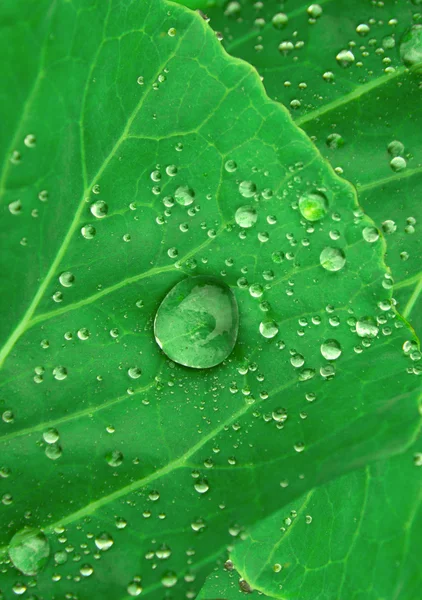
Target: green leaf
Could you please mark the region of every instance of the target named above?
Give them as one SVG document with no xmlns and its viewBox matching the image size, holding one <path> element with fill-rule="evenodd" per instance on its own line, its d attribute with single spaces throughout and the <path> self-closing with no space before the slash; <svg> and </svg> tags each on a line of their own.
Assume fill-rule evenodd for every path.
<svg viewBox="0 0 422 600">
<path fill-rule="evenodd" d="M 315 598 L 347 598 L 351 600 L 389 598 L 407 599 L 418 597 L 422 579 L 420 568 L 420 541 L 422 533 L 422 522 L 420 477 L 414 475 L 422 462 L 420 441 L 411 451 L 388 460 L 379 462 L 310 491 L 303 497 L 294 501 L 252 529 L 244 541 L 235 546 L 227 564 L 233 572 L 219 571 L 210 576 L 199 595 L 198 599 L 239 597 L 239 587 L 246 585 L 270 598 L 308 600 Z"/>
<path fill-rule="evenodd" d="M 374 4 L 365 0 L 355 0 L 352 10 L 348 0 L 328 0 L 319 2 L 322 12 L 309 8 L 311 3 L 300 0 L 282 9 L 288 20 L 279 21 L 280 3 L 274 0 L 254 4 L 246 0 L 227 3 L 225 12 L 218 8 L 208 11 L 212 27 L 224 34 L 224 45 L 228 52 L 253 64 L 262 77 L 268 94 L 291 109 L 292 116 L 314 141 L 322 153 L 358 190 L 360 204 L 385 234 L 388 248 L 387 259 L 395 283 L 394 296 L 403 315 L 408 318 L 417 330 L 422 330 L 422 252 L 418 232 L 422 218 L 422 204 L 414 200 L 422 195 L 422 151 L 420 141 L 421 122 L 420 97 L 422 50 L 420 3 L 415 0 Z M 343 51 L 351 51 L 353 59 L 350 63 L 335 59 Z M 393 142 L 401 142 L 399 150 L 389 146 Z"/>
<path fill-rule="evenodd" d="M 6 597 L 29 590 L 39 597 L 122 598 L 139 595 L 161 598 L 167 587 L 177 597 L 194 596 L 217 558 L 242 530 L 312 488 L 340 474 L 407 448 L 416 432 L 417 362 L 412 333 L 391 306 L 382 239 L 367 242 L 372 221 L 360 212 L 353 187 L 338 178 L 281 106 L 269 100 L 252 67 L 227 56 L 202 18 L 180 6 L 155 0 L 134 3 L 87 0 L 57 3 L 21 0 L 3 5 L 1 45 L 6 65 L 4 78 L 8 117 L 2 136 L 2 278 L 7 294 L 2 297 L 1 457 L 2 493 L 0 586 Z M 174 285 L 194 275 L 218 278 L 232 289 L 239 307 L 239 337 L 231 356 L 213 369 L 190 369 L 169 361 L 155 342 L 153 326 L 158 307 Z M 51 559 L 36 578 L 26 579 L 11 564 L 10 540 L 27 526 L 47 535 Z M 310 193 L 324 196 L 328 212 L 317 222 L 306 221 L 303 215 Z M 343 351 L 335 361 L 326 361 L 320 347 L 333 338 Z M 194 190 L 194 203 L 181 207 L 179 188 Z M 245 229 L 244 213 L 251 215 L 256 211 L 256 224 Z M 241 226 L 235 221 L 241 207 Z"/>
</svg>

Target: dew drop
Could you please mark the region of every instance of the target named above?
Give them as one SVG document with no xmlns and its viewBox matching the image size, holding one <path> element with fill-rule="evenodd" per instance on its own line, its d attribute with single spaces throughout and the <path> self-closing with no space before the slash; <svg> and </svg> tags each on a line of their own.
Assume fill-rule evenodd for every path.
<svg viewBox="0 0 422 600">
<path fill-rule="evenodd" d="M 110 549 L 113 545 L 114 541 L 110 534 L 109 534 L 105 532 L 95 538 L 95 544 L 98 549 L 102 551 L 106 551 Z"/>
<path fill-rule="evenodd" d="M 390 166 L 393 171 L 395 172 L 399 172 L 405 170 L 407 166 L 407 162 L 406 159 L 400 156 L 395 156 L 390 162 Z"/>
<path fill-rule="evenodd" d="M 300 197 L 299 202 L 299 209 L 301 213 L 304 218 L 310 221 L 318 221 L 326 215 L 328 203 L 325 195 L 320 192 L 307 192 Z"/>
<path fill-rule="evenodd" d="M 55 379 L 60 381 L 66 379 L 68 374 L 67 369 L 63 366 L 58 366 L 53 369 L 53 376 Z"/>
<path fill-rule="evenodd" d="M 337 54 L 336 59 L 339 65 L 344 68 L 347 68 L 351 66 L 355 60 L 355 56 L 354 55 L 350 50 L 343 49 Z"/>
<path fill-rule="evenodd" d="M 272 25 L 277 29 L 281 29 L 287 25 L 288 21 L 288 16 L 284 13 L 280 12 L 276 14 L 275 14 L 272 19 Z"/>
<path fill-rule="evenodd" d="M 238 225 L 243 228 L 251 228 L 256 222 L 258 217 L 257 212 L 255 208 L 249 205 L 245 205 L 237 209 L 235 216 L 235 220 Z"/>
<path fill-rule="evenodd" d="M 315 19 L 320 17 L 322 15 L 323 11 L 322 7 L 318 4 L 312 4 L 307 8 L 307 12 L 309 16 Z"/>
<path fill-rule="evenodd" d="M 357 321 L 356 326 L 356 331 L 359 337 L 368 338 L 373 338 L 377 336 L 379 329 L 374 318 L 370 317 L 363 317 Z"/>
<path fill-rule="evenodd" d="M 239 191 L 242 196 L 246 198 L 250 198 L 254 196 L 256 192 L 256 186 L 253 182 L 249 181 L 242 181 L 239 185 Z"/>
<path fill-rule="evenodd" d="M 371 226 L 367 226 L 369 227 L 365 227 L 362 231 L 362 235 L 365 241 L 372 243 L 376 242 L 379 238 L 379 233 L 378 231 L 375 227 Z"/>
<path fill-rule="evenodd" d="M 44 440 L 47 444 L 52 444 L 56 443 L 59 439 L 59 432 L 54 428 L 51 427 L 44 431 L 42 435 Z"/>
<path fill-rule="evenodd" d="M 341 347 L 338 341 L 333 339 L 329 339 L 324 342 L 321 346 L 320 350 L 323 357 L 327 360 L 335 360 L 339 358 L 342 353 Z"/>
<path fill-rule="evenodd" d="M 41 571 L 47 561 L 50 551 L 49 543 L 47 538 L 44 533 L 37 529 L 26 527 L 16 533 L 12 538 L 9 544 L 8 550 L 9 556 L 14 566 L 25 575 L 35 575 Z"/>
<path fill-rule="evenodd" d="M 99 219 L 106 217 L 106 216 L 108 212 L 108 205 L 103 201 L 97 201 L 90 206 L 90 210 L 93 216 Z"/>
<path fill-rule="evenodd" d="M 388 152 L 392 157 L 401 156 L 404 152 L 405 148 L 402 142 L 401 142 L 397 140 L 393 140 L 388 146 L 387 148 Z"/>
<path fill-rule="evenodd" d="M 400 55 L 403 62 L 407 67 L 412 67 L 418 64 L 422 66 L 422 24 L 415 24 L 406 32 L 401 41 L 400 46 Z"/>
<path fill-rule="evenodd" d="M 229 287 L 215 278 L 203 276 L 198 276 L 183 280 L 174 286 L 163 300 L 158 309 L 154 324 L 154 331 L 156 342 L 170 359 L 182 365 L 194 368 L 208 368 L 218 365 L 230 355 L 236 342 L 238 331 L 238 309 L 236 299 Z"/>
<path fill-rule="evenodd" d="M 163 586 L 167 588 L 170 588 L 174 586 L 177 582 L 177 576 L 175 572 L 169 571 L 162 576 L 161 581 Z"/>
<path fill-rule="evenodd" d="M 340 270 L 344 267 L 346 260 L 344 253 L 341 249 L 328 247 L 321 252 L 320 257 L 320 263 L 323 268 L 329 271 L 336 271 Z"/>
<path fill-rule="evenodd" d="M 72 273 L 67 271 L 60 274 L 59 279 L 60 284 L 64 287 L 71 287 L 76 279 Z"/>
<path fill-rule="evenodd" d="M 187 186 L 180 186 L 175 192 L 174 196 L 177 203 L 182 206 L 188 206 L 192 204 L 194 200 L 195 193 L 192 189 Z"/>
<path fill-rule="evenodd" d="M 130 596 L 135 597 L 139 596 L 142 592 L 143 589 L 139 582 L 134 580 L 135 581 L 130 582 L 128 586 L 127 587 L 127 591 Z"/>
<path fill-rule="evenodd" d="M 278 333 L 279 329 L 278 328 L 278 324 L 273 321 L 263 321 L 265 322 L 261 322 L 259 326 L 259 330 L 261 334 L 264 338 L 270 339 L 275 337 Z"/>
<path fill-rule="evenodd" d="M 200 479 L 194 482 L 194 488 L 199 494 L 204 494 L 209 490 L 209 486 L 208 482 L 204 479 Z"/>
<path fill-rule="evenodd" d="M 89 240 L 94 238 L 96 233 L 96 231 L 95 227 L 90 224 L 86 224 L 88 225 L 84 225 L 81 229 L 81 233 L 84 238 Z"/>
<path fill-rule="evenodd" d="M 106 460 L 108 465 L 112 467 L 116 467 L 120 466 L 123 462 L 124 458 L 123 453 L 117 450 L 114 450 L 106 454 Z"/>
</svg>

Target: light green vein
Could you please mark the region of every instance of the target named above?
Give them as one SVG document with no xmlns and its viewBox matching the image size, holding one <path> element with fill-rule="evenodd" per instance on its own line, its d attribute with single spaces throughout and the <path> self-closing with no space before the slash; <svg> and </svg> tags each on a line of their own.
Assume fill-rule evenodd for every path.
<svg viewBox="0 0 422 600">
<path fill-rule="evenodd" d="M 406 179 L 415 175 L 422 173 L 422 165 L 411 169 L 407 169 L 401 172 L 382 179 L 376 180 L 363 185 L 357 184 L 357 189 L 359 193 L 364 192 L 371 189 L 379 187 L 383 185 L 387 185 L 392 182 L 401 181 L 402 179 Z"/>
<path fill-rule="evenodd" d="M 420 276 L 419 282 L 416 286 L 403 311 L 402 314 L 404 318 L 408 318 L 418 299 L 422 292 L 422 276 Z"/>
<path fill-rule="evenodd" d="M 145 393 L 157 385 L 155 381 L 154 381 L 149 384 L 137 390 L 131 395 L 125 394 L 116 398 L 107 401 L 102 404 L 87 407 L 87 408 L 49 421 L 43 422 L 33 426 L 21 429 L 6 435 L 0 437 L 0 443 L 12 440 L 26 435 L 30 435 L 39 431 L 43 431 L 49 427 L 55 427 L 64 423 L 86 416 L 92 416 L 101 411 L 123 402 L 128 399 Z"/>
<path fill-rule="evenodd" d="M 105 171 L 123 142 L 126 140 L 132 125 L 147 98 L 153 89 L 152 86 L 142 97 L 136 106 L 128 120 L 121 134 L 98 170 L 84 190 L 74 217 L 61 245 L 46 275 L 34 297 L 20 321 L 4 345 L 0 352 L 0 368 L 17 341 L 26 330 L 29 323 L 52 278 L 55 274 L 66 252 L 75 231 L 79 223 L 82 212 L 85 206 L 85 198 L 90 191 L 92 187 Z M 164 67 L 176 53 L 184 38 L 181 37 L 171 55 L 167 57 L 165 63 L 161 64 L 154 75 L 153 80 L 155 80 L 162 71 Z"/>
<path fill-rule="evenodd" d="M 296 124 L 301 127 L 305 124 L 318 118 L 340 107 L 348 104 L 375 89 L 396 78 L 405 73 L 407 69 L 404 67 L 398 67 L 394 73 L 384 75 L 358 87 L 353 91 L 315 110 L 310 112 L 302 117 L 295 120 Z"/>
</svg>

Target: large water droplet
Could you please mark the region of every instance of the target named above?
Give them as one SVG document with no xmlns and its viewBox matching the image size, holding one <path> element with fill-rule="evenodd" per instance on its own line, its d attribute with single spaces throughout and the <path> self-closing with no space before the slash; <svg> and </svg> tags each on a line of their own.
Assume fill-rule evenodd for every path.
<svg viewBox="0 0 422 600">
<path fill-rule="evenodd" d="M 356 331 L 359 337 L 364 337 L 373 338 L 377 336 L 379 329 L 377 323 L 373 317 L 363 317 L 357 321 L 356 326 Z"/>
<path fill-rule="evenodd" d="M 328 247 L 321 252 L 320 257 L 320 263 L 323 268 L 329 271 L 337 271 L 343 268 L 346 261 L 344 253 L 341 249 Z"/>
<path fill-rule="evenodd" d="M 257 212 L 255 208 L 249 205 L 245 205 L 237 209 L 235 216 L 235 220 L 238 225 L 243 228 L 250 228 L 256 223 L 257 219 Z"/>
<path fill-rule="evenodd" d="M 323 357 L 327 360 L 335 360 L 339 358 L 342 352 L 341 347 L 338 341 L 333 339 L 329 339 L 322 343 L 321 348 L 321 353 Z"/>
<path fill-rule="evenodd" d="M 355 60 L 355 56 L 354 55 L 350 50 L 343 49 L 337 54 L 336 59 L 339 65 L 344 68 L 347 68 L 351 66 Z"/>
<path fill-rule="evenodd" d="M 106 216 L 108 212 L 108 205 L 103 201 L 97 201 L 90 206 L 90 210 L 93 216 L 100 219 L 106 217 Z"/>
<path fill-rule="evenodd" d="M 14 566 L 25 575 L 36 575 L 44 566 L 47 561 L 50 551 L 49 543 L 47 537 L 39 529 L 26 527 L 14 534 L 10 542 L 8 550 L 10 558 Z"/>
<path fill-rule="evenodd" d="M 299 209 L 301 213 L 304 218 L 310 221 L 317 221 L 324 217 L 327 211 L 327 200 L 325 196 L 320 192 L 307 192 L 299 198 Z"/>
<path fill-rule="evenodd" d="M 406 66 L 411 67 L 420 63 L 422 69 L 422 24 L 415 24 L 403 37 L 400 46 L 400 55 L 402 60 Z"/>
<path fill-rule="evenodd" d="M 182 206 L 188 206 L 192 204 L 194 200 L 195 193 L 192 189 L 187 186 L 182 186 L 176 189 L 175 196 L 176 202 Z"/>
<path fill-rule="evenodd" d="M 186 279 L 176 284 L 163 300 L 157 312 L 154 324 L 155 339 L 160 347 L 170 359 L 182 365 L 194 368 L 210 368 L 219 364 L 229 356 L 233 349 L 237 338 L 239 320 L 237 302 L 230 288 L 225 284 L 214 278 L 205 276 L 198 276 Z"/>
</svg>

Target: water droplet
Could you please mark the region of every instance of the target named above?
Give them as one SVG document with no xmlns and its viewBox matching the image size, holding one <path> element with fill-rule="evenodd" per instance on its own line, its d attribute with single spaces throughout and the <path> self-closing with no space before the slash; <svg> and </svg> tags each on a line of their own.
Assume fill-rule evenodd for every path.
<svg viewBox="0 0 422 600">
<path fill-rule="evenodd" d="M 200 276 L 185 279 L 174 286 L 164 299 L 158 309 L 154 324 L 155 338 L 159 346 L 171 360 L 188 367 L 197 368 L 208 368 L 218 365 L 229 356 L 233 349 L 237 338 L 238 328 L 238 311 L 236 299 L 228 286 L 212 277 Z"/>
<path fill-rule="evenodd" d="M 42 435 L 45 442 L 49 444 L 53 444 L 57 442 L 59 439 L 59 432 L 54 428 L 51 427 L 44 431 Z"/>
<path fill-rule="evenodd" d="M 18 198 L 18 200 L 11 202 L 8 206 L 9 210 L 12 215 L 17 215 L 21 213 L 22 209 L 22 204 L 20 200 Z"/>
<path fill-rule="evenodd" d="M 312 516 L 308 515 L 307 516 L 306 514 L 305 519 L 306 524 L 311 524 L 313 519 L 312 520 Z"/>
<path fill-rule="evenodd" d="M 82 576 L 87 577 L 91 576 L 92 575 L 94 571 L 91 565 L 86 564 L 82 566 L 79 571 Z"/>
<path fill-rule="evenodd" d="M 382 223 L 382 228 L 385 234 L 391 234 L 393 233 L 397 230 L 397 226 L 395 222 L 392 220 L 387 220 Z"/>
<path fill-rule="evenodd" d="M 25 527 L 16 533 L 12 538 L 9 544 L 8 551 L 11 560 L 14 566 L 25 575 L 35 575 L 41 571 L 47 561 L 50 551 L 49 543 L 47 537 L 40 530 L 33 528 Z"/>
<path fill-rule="evenodd" d="M 372 243 L 376 242 L 379 238 L 379 234 L 378 230 L 374 227 L 370 226 L 366 227 L 362 230 L 362 235 L 365 241 Z"/>
<path fill-rule="evenodd" d="M 66 379 L 68 374 L 67 369 L 63 366 L 58 366 L 53 369 L 53 376 L 55 379 L 60 381 Z"/>
<path fill-rule="evenodd" d="M 249 228 L 253 226 L 256 222 L 258 217 L 257 212 L 255 208 L 249 205 L 245 205 L 237 209 L 235 216 L 235 220 L 238 225 L 243 228 Z"/>
<path fill-rule="evenodd" d="M 346 260 L 344 253 L 341 249 L 328 247 L 321 252 L 320 257 L 320 263 L 323 268 L 329 271 L 336 271 L 340 270 L 344 267 Z"/>
<path fill-rule="evenodd" d="M 390 165 L 391 169 L 395 172 L 399 172 L 402 171 L 407 168 L 407 164 L 406 159 L 400 156 L 396 156 L 390 161 Z"/>
<path fill-rule="evenodd" d="M 328 136 L 326 140 L 326 145 L 331 149 L 337 149 L 343 146 L 344 146 L 344 140 L 342 136 L 337 133 L 333 133 L 329 135 Z"/>
<path fill-rule="evenodd" d="M 259 330 L 262 336 L 269 339 L 274 338 L 277 334 L 279 330 L 278 327 L 277 323 L 273 321 L 268 321 L 264 322 L 261 322 L 259 326 Z"/>
<path fill-rule="evenodd" d="M 301 196 L 299 200 L 299 209 L 301 213 L 304 218 L 310 221 L 318 221 L 326 215 L 327 211 L 328 203 L 325 195 L 320 192 L 307 192 Z"/>
<path fill-rule="evenodd" d="M 192 189 L 187 186 L 180 186 L 176 191 L 174 196 L 177 203 L 182 206 L 188 206 L 192 204 L 194 200 L 195 193 Z"/>
<path fill-rule="evenodd" d="M 161 581 L 163 586 L 167 588 L 170 588 L 174 586 L 177 582 L 177 576 L 175 572 L 169 571 L 163 575 Z"/>
<path fill-rule="evenodd" d="M 114 450 L 106 454 L 106 460 L 108 465 L 112 467 L 116 467 L 120 466 L 123 462 L 124 458 L 123 453 L 117 450 Z"/>
<path fill-rule="evenodd" d="M 350 50 L 343 49 L 337 54 L 336 59 L 339 65 L 344 68 L 347 68 L 351 66 L 355 60 L 355 56 L 354 55 Z"/>
<path fill-rule="evenodd" d="M 128 369 L 128 374 L 130 378 L 134 379 L 138 379 L 142 374 L 142 372 L 140 368 L 136 367 L 132 367 Z"/>
<path fill-rule="evenodd" d="M 226 171 L 230 173 L 235 172 L 237 169 L 237 165 L 235 161 L 233 160 L 228 160 L 227 162 L 226 160 L 225 167 Z"/>
<path fill-rule="evenodd" d="M 242 196 L 246 198 L 249 198 L 254 196 L 256 192 L 256 186 L 253 182 L 249 181 L 242 181 L 239 185 L 239 191 Z"/>
<path fill-rule="evenodd" d="M 36 145 L 36 139 L 35 135 L 31 134 L 28 134 L 24 139 L 24 144 L 29 148 L 34 148 Z"/>
<path fill-rule="evenodd" d="M 288 16 L 284 13 L 280 12 L 276 14 L 275 14 L 272 19 L 272 25 L 277 29 L 281 29 L 287 25 L 288 21 Z"/>
<path fill-rule="evenodd" d="M 95 544 L 98 549 L 102 551 L 106 551 L 110 549 L 113 545 L 114 541 L 110 534 L 109 534 L 105 532 L 95 538 Z"/>
<path fill-rule="evenodd" d="M 74 275 L 70 272 L 62 272 L 64 273 L 60 274 L 59 279 L 60 284 L 64 287 L 70 287 L 74 284 L 75 279 Z"/>
<path fill-rule="evenodd" d="M 377 324 L 374 318 L 370 317 L 363 317 L 357 321 L 356 326 L 356 331 L 359 337 L 363 337 L 372 338 L 377 337 L 379 329 Z"/>
<path fill-rule="evenodd" d="M 338 341 L 333 339 L 329 339 L 324 342 L 321 346 L 320 350 L 323 357 L 327 360 L 335 360 L 339 358 L 342 353 L 341 347 Z"/>
<path fill-rule="evenodd" d="M 127 591 L 130 596 L 134 597 L 139 596 L 142 592 L 143 589 L 139 582 L 140 581 L 134 580 L 127 585 Z"/>
<path fill-rule="evenodd" d="M 415 24 L 406 32 L 401 41 L 400 46 L 400 55 L 402 60 L 406 66 L 411 67 L 420 64 L 422 67 L 422 24 Z"/>
<path fill-rule="evenodd" d="M 81 229 L 81 233 L 82 235 L 85 239 L 92 239 L 95 237 L 96 231 L 95 227 L 89 224 L 86 224 L 88 225 L 84 225 Z"/>
<path fill-rule="evenodd" d="M 404 152 L 405 149 L 403 144 L 399 141 L 395 140 L 388 145 L 387 149 L 389 154 L 394 157 L 397 156 L 401 156 Z"/>
<path fill-rule="evenodd" d="M 60 445 L 56 443 L 50 443 L 45 449 L 45 455 L 51 460 L 55 460 L 59 459 L 62 455 L 62 449 Z"/>
<path fill-rule="evenodd" d="M 318 4 L 311 4 L 307 9 L 307 14 L 308 12 L 309 16 L 315 19 L 320 17 L 322 15 L 323 11 L 322 7 Z"/>
<path fill-rule="evenodd" d="M 359 24 L 356 29 L 356 32 L 363 37 L 367 35 L 370 31 L 370 27 L 366 24 Z"/>
<path fill-rule="evenodd" d="M 194 482 L 194 488 L 198 493 L 202 494 L 206 493 L 209 489 L 209 485 L 207 481 L 204 479 L 200 479 Z"/>
<path fill-rule="evenodd" d="M 97 201 L 90 206 L 90 210 L 93 216 L 99 219 L 106 217 L 106 216 L 108 212 L 108 205 L 103 201 Z"/>
</svg>

